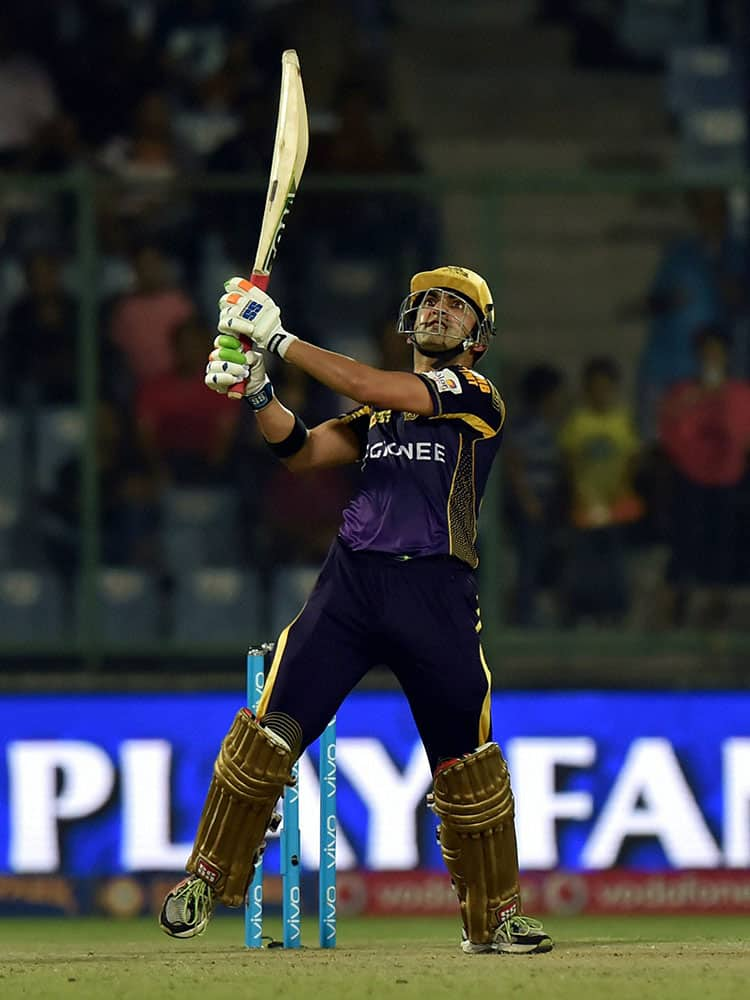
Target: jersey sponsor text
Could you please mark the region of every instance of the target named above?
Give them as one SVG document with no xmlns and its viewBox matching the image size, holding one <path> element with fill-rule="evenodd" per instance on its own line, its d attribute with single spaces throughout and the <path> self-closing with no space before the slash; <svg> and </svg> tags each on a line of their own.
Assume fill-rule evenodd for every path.
<svg viewBox="0 0 750 1000">
<path fill-rule="evenodd" d="M 402 443 L 395 442 L 375 441 L 368 443 L 363 461 L 378 459 L 391 458 L 405 458 L 410 461 L 432 461 L 446 463 L 446 447 L 438 441 L 422 441 Z"/>
</svg>

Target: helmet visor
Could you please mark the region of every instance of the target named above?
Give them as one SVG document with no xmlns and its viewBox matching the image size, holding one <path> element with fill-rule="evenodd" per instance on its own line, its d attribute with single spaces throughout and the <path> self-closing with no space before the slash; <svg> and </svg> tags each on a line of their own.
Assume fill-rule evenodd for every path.
<svg viewBox="0 0 750 1000">
<path fill-rule="evenodd" d="M 477 309 L 470 301 L 453 291 L 441 288 L 431 288 L 425 291 L 412 292 L 402 302 L 399 313 L 397 332 L 410 338 L 418 344 L 434 347 L 444 346 L 446 350 L 466 342 L 468 346 L 478 343 L 480 320 Z"/>
</svg>

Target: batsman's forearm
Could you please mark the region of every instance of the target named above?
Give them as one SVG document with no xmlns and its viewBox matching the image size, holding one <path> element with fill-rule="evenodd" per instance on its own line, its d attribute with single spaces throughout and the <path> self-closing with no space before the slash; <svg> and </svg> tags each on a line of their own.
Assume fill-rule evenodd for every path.
<svg viewBox="0 0 750 1000">
<path fill-rule="evenodd" d="M 284 360 L 303 370 L 307 374 L 340 395 L 362 403 L 370 401 L 378 383 L 378 370 L 344 355 L 329 351 L 301 340 L 295 340 L 287 349 Z"/>
<path fill-rule="evenodd" d="M 291 432 L 295 422 L 295 415 L 283 405 L 277 398 L 273 398 L 269 404 L 255 413 L 259 428 L 265 440 L 271 443 L 277 443 L 286 439 Z"/>
</svg>

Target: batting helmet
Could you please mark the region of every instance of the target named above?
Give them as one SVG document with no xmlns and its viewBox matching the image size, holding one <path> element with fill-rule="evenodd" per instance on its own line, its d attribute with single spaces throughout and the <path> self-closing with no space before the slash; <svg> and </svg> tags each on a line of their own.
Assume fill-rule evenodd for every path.
<svg viewBox="0 0 750 1000">
<path fill-rule="evenodd" d="M 469 269 L 457 266 L 448 265 L 429 271 L 419 272 L 412 277 L 410 285 L 410 294 L 401 305 L 398 328 L 399 332 L 408 334 L 412 333 L 416 311 L 425 293 L 432 288 L 448 290 L 467 301 L 476 314 L 477 324 L 472 333 L 473 346 L 487 348 L 491 338 L 495 334 L 494 309 L 491 292 L 487 283 L 479 274 Z"/>
</svg>

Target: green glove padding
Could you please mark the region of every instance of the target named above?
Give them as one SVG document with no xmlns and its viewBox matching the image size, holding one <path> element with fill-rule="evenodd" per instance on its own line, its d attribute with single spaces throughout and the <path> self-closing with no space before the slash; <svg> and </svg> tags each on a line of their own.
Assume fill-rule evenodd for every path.
<svg viewBox="0 0 750 1000">
<path fill-rule="evenodd" d="M 214 342 L 215 347 L 219 348 L 217 356 L 219 360 L 233 363 L 243 365 L 247 363 L 241 342 L 236 338 L 230 335 L 219 335 Z"/>
</svg>

